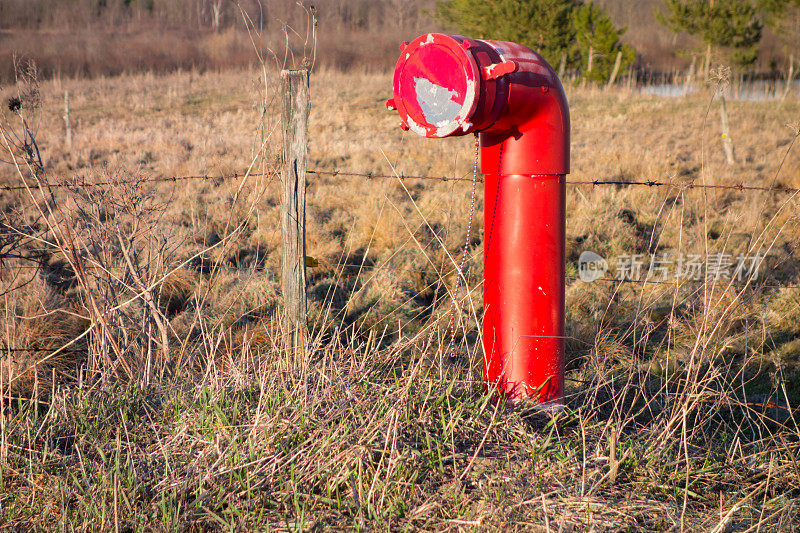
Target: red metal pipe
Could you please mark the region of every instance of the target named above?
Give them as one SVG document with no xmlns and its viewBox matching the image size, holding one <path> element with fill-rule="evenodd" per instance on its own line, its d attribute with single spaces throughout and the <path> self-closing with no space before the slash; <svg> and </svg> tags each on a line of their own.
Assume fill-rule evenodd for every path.
<svg viewBox="0 0 800 533">
<path fill-rule="evenodd" d="M 530 398 L 543 403 L 561 403 L 563 398 L 564 354 L 565 175 L 569 172 L 569 111 L 561 83 L 552 68 L 536 53 L 516 43 L 467 39 L 458 35 L 426 34 L 402 46 L 393 81 L 394 96 L 386 105 L 399 111 L 402 127 L 432 139 L 480 132 L 481 150 L 481 170 L 485 176 L 484 289 L 483 343 L 484 347 L 484 379 L 511 399 Z"/>
</svg>

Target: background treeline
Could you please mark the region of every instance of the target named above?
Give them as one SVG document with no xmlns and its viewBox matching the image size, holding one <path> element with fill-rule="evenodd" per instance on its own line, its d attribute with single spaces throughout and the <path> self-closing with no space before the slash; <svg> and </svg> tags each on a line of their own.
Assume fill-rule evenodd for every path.
<svg viewBox="0 0 800 533">
<path fill-rule="evenodd" d="M 540 49 L 556 67 L 564 58 L 566 68 L 598 81 L 606 78 L 621 51 L 621 75 L 634 63 L 639 70 L 664 71 L 686 67 L 694 60 L 702 61 L 710 54 L 705 31 L 679 12 L 686 6 L 739 4 L 753 6 L 751 30 L 757 29 L 758 40 L 741 66 L 752 71 L 781 71 L 795 52 L 800 6 L 797 0 L 629 0 L 601 0 L 591 3 L 574 0 L 506 0 L 491 3 L 475 0 L 303 0 L 302 5 L 293 0 L 0 0 L 0 82 L 13 79 L 15 59 L 35 59 L 43 76 L 93 76 L 145 70 L 164 71 L 178 68 L 206 70 L 249 64 L 255 60 L 250 36 L 245 29 L 245 18 L 253 25 L 257 46 L 274 52 L 273 61 L 283 62 L 287 40 L 291 48 L 288 61 L 300 62 L 299 56 L 314 56 L 317 64 L 342 68 L 390 68 L 397 59 L 397 43 L 427 31 L 454 30 L 473 35 L 526 41 L 519 28 L 549 28 L 549 35 L 540 35 L 525 43 Z M 312 17 L 317 19 L 317 50 L 308 49 Z M 512 16 L 497 17 L 488 6 L 507 7 Z M 726 61 L 736 58 L 720 55 L 725 47 L 714 47 L 715 60 Z M 721 15 L 701 10 L 695 14 L 698 20 Z M 729 40 L 738 36 L 721 35 Z"/>
<path fill-rule="evenodd" d="M 73 30 L 91 25 L 121 26 L 147 24 L 155 24 L 167 28 L 219 31 L 232 27 L 240 28 L 242 11 L 264 27 L 279 26 L 284 22 L 299 25 L 306 14 L 296 0 L 1 0 L 0 5 L 0 28 L 23 28 Z M 388 27 L 403 27 L 417 22 L 422 15 L 422 7 L 430 7 L 431 2 L 423 0 L 307 0 L 302 3 L 309 9 L 313 6 L 320 22 L 336 30 L 370 29 L 377 30 Z"/>
<path fill-rule="evenodd" d="M 309 54 L 311 21 L 315 16 L 318 24 L 316 62 L 344 69 L 363 66 L 383 69 L 396 60 L 398 42 L 415 33 L 436 28 L 423 13 L 432 3 L 426 0 L 320 0 L 316 2 L 288 0 L 0 0 L 0 83 L 14 78 L 14 59 L 35 59 L 42 76 L 94 76 L 136 71 L 167 71 L 179 68 L 204 70 L 251 64 L 256 60 L 251 37 L 266 54 L 266 59 L 283 63 L 287 40 L 290 45 L 289 61 L 299 62 L 297 55 Z M 245 19 L 253 31 L 247 32 Z"/>
<path fill-rule="evenodd" d="M 699 55 L 701 59 L 700 69 L 707 78 L 713 65 L 725 65 L 737 70 L 740 75 L 760 69 L 777 70 L 779 56 L 773 44 L 773 50 L 762 51 L 762 41 L 777 40 L 781 45 L 778 50 L 784 57 L 788 55 L 787 79 L 791 77 L 793 56 L 800 40 L 800 0 L 666 0 L 656 3 L 571 0 L 438 0 L 436 12 L 439 18 L 469 35 L 520 42 L 542 54 L 553 66 L 578 72 L 583 80 L 612 84 L 619 74 L 629 72 L 636 58 L 635 48 L 623 40 L 628 25 L 619 26 L 611 12 L 619 17 L 624 7 L 645 6 L 660 26 L 667 29 L 674 37 L 669 55 L 693 58 L 689 71 L 694 71 Z M 646 12 L 641 12 L 642 20 L 629 19 L 630 25 L 652 27 L 653 23 L 647 23 Z M 663 69 L 653 58 L 641 58 Z"/>
</svg>

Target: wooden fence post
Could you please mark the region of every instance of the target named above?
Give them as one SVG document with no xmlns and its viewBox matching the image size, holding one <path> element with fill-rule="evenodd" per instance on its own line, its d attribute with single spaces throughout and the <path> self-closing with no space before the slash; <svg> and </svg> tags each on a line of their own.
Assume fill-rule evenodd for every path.
<svg viewBox="0 0 800 533">
<path fill-rule="evenodd" d="M 789 60 L 789 66 L 786 81 L 786 85 L 782 97 L 784 101 L 792 89 L 793 82 L 794 72 L 794 56 L 795 55 L 791 54 Z"/>
<path fill-rule="evenodd" d="M 735 161 L 734 156 L 734 150 L 732 141 L 729 130 L 729 119 L 726 107 L 725 97 L 723 93 L 720 98 L 720 102 L 721 128 L 722 132 L 721 134 L 723 147 L 726 159 L 728 165 L 733 165 Z"/>
<path fill-rule="evenodd" d="M 306 216 L 305 212 L 306 204 L 305 194 L 306 182 L 308 125 L 310 103 L 309 80 L 309 71 L 304 70 L 282 70 L 281 77 L 283 139 L 282 156 L 282 210 L 281 214 L 282 258 L 282 292 L 288 320 L 293 329 L 305 329 L 307 305 L 306 298 L 306 270 L 305 259 L 306 251 L 305 230 Z"/>
<path fill-rule="evenodd" d="M 70 119 L 70 114 L 69 95 L 68 91 L 64 91 L 64 113 L 63 117 L 65 124 L 65 143 L 67 150 L 71 150 L 72 146 L 72 133 Z"/>
<path fill-rule="evenodd" d="M 696 59 L 698 58 L 693 54 L 691 63 L 685 80 L 684 87 L 684 96 L 688 94 L 691 88 L 691 84 L 692 84 L 695 73 Z"/>
</svg>

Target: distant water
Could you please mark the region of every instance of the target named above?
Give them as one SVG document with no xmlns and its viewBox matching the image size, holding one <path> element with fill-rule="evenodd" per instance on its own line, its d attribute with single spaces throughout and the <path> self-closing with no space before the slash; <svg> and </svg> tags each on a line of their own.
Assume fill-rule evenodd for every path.
<svg viewBox="0 0 800 533">
<path fill-rule="evenodd" d="M 641 88 L 640 92 L 644 94 L 648 94 L 665 97 L 680 97 L 697 91 L 697 87 L 693 84 L 688 86 L 685 84 L 664 83 L 660 84 L 648 85 Z"/>
<path fill-rule="evenodd" d="M 734 87 L 728 87 L 726 91 L 726 98 L 730 100 L 753 101 L 769 101 L 781 98 L 785 89 L 785 83 L 779 82 L 777 84 L 763 81 L 757 81 Z M 640 88 L 640 93 L 664 97 L 680 97 L 697 92 L 698 88 L 696 84 L 663 83 L 644 86 Z M 800 80 L 794 80 L 793 86 L 790 95 L 795 94 L 800 90 Z"/>
</svg>

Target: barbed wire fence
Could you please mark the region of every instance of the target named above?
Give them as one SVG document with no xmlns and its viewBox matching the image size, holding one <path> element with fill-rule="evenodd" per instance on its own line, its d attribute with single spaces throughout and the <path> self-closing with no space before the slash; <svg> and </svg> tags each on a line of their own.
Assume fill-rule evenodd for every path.
<svg viewBox="0 0 800 533">
<path fill-rule="evenodd" d="M 190 181 L 208 181 L 216 183 L 259 177 L 274 179 L 274 183 L 281 184 L 284 189 L 296 187 L 296 183 L 291 183 L 285 172 L 261 172 L 238 171 L 229 173 L 168 176 L 134 177 L 131 182 L 120 180 L 108 180 L 94 181 L 83 179 L 66 179 L 53 183 L 31 183 L 0 185 L 0 192 L 29 192 L 40 189 L 77 191 L 116 186 L 133 182 L 138 185 L 151 184 L 166 184 Z M 679 191 L 705 190 L 710 191 L 731 191 L 741 193 L 765 193 L 779 195 L 798 195 L 800 188 L 777 185 L 766 186 L 749 183 L 723 184 L 707 184 L 685 179 L 631 180 L 614 177 L 599 178 L 574 177 L 566 180 L 566 185 L 571 187 L 656 188 Z M 437 176 L 420 173 L 387 173 L 381 170 L 356 170 L 329 168 L 306 168 L 307 156 L 305 145 L 291 156 L 301 161 L 307 175 L 341 177 L 365 180 L 425 181 L 462 183 L 483 182 L 482 176 Z M 9 224 L 0 220 L 0 269 L 35 270 L 33 277 L 40 275 L 45 266 L 41 257 L 19 254 L 20 243 L 24 240 L 36 240 L 42 238 L 42 232 L 32 232 Z M 440 283 L 444 276 L 455 276 L 465 282 L 470 281 L 464 271 L 458 268 L 437 270 L 401 268 L 386 264 L 372 264 L 331 261 L 320 258 L 317 264 L 330 269 L 384 270 L 422 273 L 437 277 Z M 674 287 L 684 284 L 689 280 L 628 279 L 623 276 L 612 277 L 604 276 L 591 280 L 612 284 L 660 285 Z M 24 352 L 52 352 L 53 348 L 25 347 L 13 347 L 0 342 L 0 351 L 9 353 Z M 799 289 L 800 285 L 781 283 L 768 283 L 764 281 L 757 284 L 757 288 L 774 290 L 785 289 Z M 305 268 L 310 257 L 304 255 L 288 258 L 283 261 Z M 297 217 L 298 231 L 302 233 L 305 241 L 305 214 L 303 210 L 302 217 Z M 7 294 L 23 287 L 23 283 L 11 289 L 0 287 L 0 294 Z M 305 299 L 307 287 L 303 286 L 292 288 Z M 580 281 L 580 277 L 567 275 L 565 281 L 572 282 Z M 303 177 L 303 187 L 314 187 L 317 182 L 306 182 Z M 10 259 L 31 264 L 8 265 Z M 64 351 L 82 349 L 65 347 Z M 284 128 L 289 123 L 284 116 Z M 472 297 L 469 289 L 465 298 Z"/>
<path fill-rule="evenodd" d="M 567 179 L 566 186 L 613 187 L 617 188 L 638 187 L 654 187 L 683 190 L 727 190 L 745 192 L 761 192 L 790 195 L 800 193 L 800 188 L 789 187 L 780 185 L 776 186 L 702 184 L 691 182 L 661 181 L 656 180 L 630 181 L 618 179 Z M 307 169 L 307 174 L 323 176 L 360 178 L 368 181 L 382 179 L 404 181 L 419 180 L 441 182 L 471 182 L 472 178 L 453 176 L 437 176 L 418 174 L 386 174 L 376 171 L 352 171 L 331 169 Z M 244 171 L 224 174 L 211 174 L 176 176 L 138 177 L 132 182 L 138 185 L 147 184 L 166 184 L 187 181 L 209 181 L 219 183 L 230 180 L 240 180 L 246 177 L 262 177 L 279 178 L 278 172 L 249 172 Z M 126 182 L 121 180 L 107 181 L 89 181 L 82 179 L 49 184 L 4 185 L 0 186 L 1 191 L 11 191 L 39 190 L 43 188 L 77 190 L 117 186 Z M 29 234 L 0 220 L 0 243 L 6 244 L 9 237 L 15 236 L 34 240 L 40 238 L 44 233 Z M 435 271 L 416 269 L 405 269 L 383 266 L 342 263 L 338 267 L 354 267 L 370 269 L 383 268 L 433 274 Z M 13 258 L 30 261 L 36 263 L 40 258 L 17 256 L 9 253 L 0 248 L 0 262 Z M 600 278 L 596 281 L 621 282 L 635 282 L 634 280 L 611 278 Z M 13 268 L 24 269 L 41 269 L 39 265 L 19 265 Z M 674 283 L 648 279 L 646 283 L 661 284 L 674 284 Z M 313 187 L 316 182 L 309 182 L 308 186 Z M 477 182 L 483 182 L 483 177 L 478 177 Z M 777 287 L 777 285 L 767 285 L 767 287 Z"/>
<path fill-rule="evenodd" d="M 569 186 L 608 187 L 624 188 L 629 187 L 656 187 L 683 190 L 725 190 L 782 194 L 797 194 L 800 189 L 782 186 L 764 186 L 739 184 L 733 185 L 701 184 L 690 182 L 683 182 L 650 180 L 632 181 L 616 179 L 573 179 L 565 182 Z M 310 175 L 357 178 L 369 181 L 382 179 L 404 181 L 418 180 L 440 182 L 471 182 L 472 178 L 453 176 L 436 176 L 420 174 L 387 174 L 377 171 L 356 171 L 314 168 L 306 171 Z M 225 174 L 211 174 L 176 176 L 138 177 L 135 182 L 139 184 L 166 184 L 187 181 L 209 181 L 218 183 L 231 180 L 241 180 L 246 177 L 262 177 L 277 178 L 278 174 L 274 172 L 233 172 Z M 77 190 L 120 185 L 121 181 L 87 181 L 83 179 L 43 185 L 36 184 L 0 186 L 0 190 L 7 191 L 37 190 L 41 188 Z M 385 270 L 436 275 L 443 275 L 440 271 L 395 267 L 385 263 L 380 265 L 359 263 L 335 262 L 319 259 L 318 263 L 326 268 L 339 269 Z M 676 286 L 676 281 L 666 281 L 654 279 L 629 279 L 622 277 L 602 277 L 592 280 L 607 283 Z M 0 263 L 6 268 L 43 271 L 40 257 L 12 256 L 16 259 L 34 263 L 30 265 L 7 266 L 11 254 L 0 255 Z M 0 240 L 13 236 L 24 236 L 30 239 L 40 238 L 41 234 L 27 234 L 0 221 Z M 799 289 L 800 285 L 764 282 L 757 286 L 763 289 Z M 0 346 L 0 350 L 14 352 L 32 351 L 37 352 L 49 352 L 50 348 L 15 348 Z M 576 276 L 566 276 L 567 281 L 573 282 L 581 279 Z M 316 183 L 312 181 L 307 185 L 312 188 Z M 480 176 L 476 181 L 483 182 Z"/>
<path fill-rule="evenodd" d="M 610 179 L 566 179 L 566 186 L 586 185 L 596 187 L 605 186 L 628 187 L 652 187 L 694 190 L 729 190 L 791 194 L 800 193 L 800 188 L 779 185 L 773 186 L 763 186 L 744 184 L 704 184 L 686 180 L 682 181 L 672 180 L 650 180 L 634 181 L 608 178 Z M 410 180 L 420 180 L 442 182 L 472 182 L 472 178 L 453 176 L 434 176 L 419 174 L 384 174 L 379 171 L 353 171 L 333 169 L 307 169 L 306 174 L 363 178 L 367 180 L 386 179 L 403 181 Z M 220 182 L 233 179 L 241 179 L 245 177 L 278 177 L 278 172 L 264 172 L 248 173 L 243 171 L 226 174 L 212 175 L 165 176 L 137 178 L 135 183 L 173 183 L 192 180 L 199 180 Z M 0 185 L 0 191 L 13 191 L 36 190 L 44 188 L 57 189 L 70 188 L 79 189 L 112 186 L 121 184 L 121 181 L 104 181 L 94 182 L 83 179 L 45 185 L 34 184 L 24 185 Z M 484 182 L 483 178 L 479 177 L 477 182 Z M 311 181 L 308 186 L 314 186 Z"/>
</svg>

